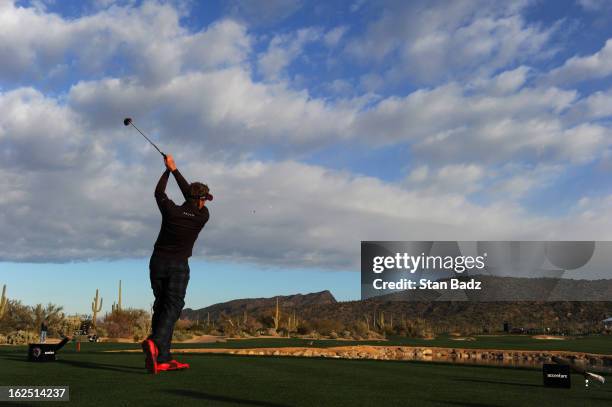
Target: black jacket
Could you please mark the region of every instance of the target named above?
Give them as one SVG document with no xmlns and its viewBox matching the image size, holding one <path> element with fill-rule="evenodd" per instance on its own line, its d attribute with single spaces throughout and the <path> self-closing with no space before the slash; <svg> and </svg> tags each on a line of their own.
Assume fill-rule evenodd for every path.
<svg viewBox="0 0 612 407">
<path fill-rule="evenodd" d="M 166 195 L 165 191 L 170 172 L 166 170 L 160 178 L 155 190 L 155 197 L 162 216 L 161 229 L 154 246 L 153 256 L 182 260 L 187 260 L 192 254 L 193 247 L 199 233 L 209 219 L 209 211 L 205 205 L 200 211 L 194 203 L 189 202 L 189 184 L 177 169 L 172 172 L 186 201 L 183 205 L 178 206 Z"/>
</svg>

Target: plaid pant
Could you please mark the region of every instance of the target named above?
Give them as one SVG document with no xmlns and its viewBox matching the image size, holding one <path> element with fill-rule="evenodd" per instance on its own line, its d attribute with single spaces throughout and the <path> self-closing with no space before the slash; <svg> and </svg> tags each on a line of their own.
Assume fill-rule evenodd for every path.
<svg viewBox="0 0 612 407">
<path fill-rule="evenodd" d="M 153 340 L 158 347 L 159 353 L 157 360 L 161 363 L 172 360 L 170 350 L 174 327 L 184 306 L 184 299 L 189 279 L 190 270 L 187 260 L 175 260 L 152 256 L 149 264 L 151 285 L 155 297 L 155 301 L 153 306 L 152 329 L 152 333 L 149 338 Z"/>
</svg>

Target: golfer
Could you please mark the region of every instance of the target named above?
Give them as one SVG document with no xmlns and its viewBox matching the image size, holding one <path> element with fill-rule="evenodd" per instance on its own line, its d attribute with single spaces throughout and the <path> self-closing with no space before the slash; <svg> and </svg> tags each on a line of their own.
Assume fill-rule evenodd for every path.
<svg viewBox="0 0 612 407">
<path fill-rule="evenodd" d="M 197 182 L 190 184 L 186 181 L 176 167 L 173 157 L 168 154 L 164 159 L 166 170 L 158 181 L 155 191 L 155 198 L 162 216 L 161 228 L 149 264 L 151 285 L 155 299 L 153 307 L 152 334 L 141 344 L 146 356 L 145 365 L 149 372 L 156 374 L 160 371 L 176 370 L 189 368 L 188 364 L 176 361 L 171 355 L 170 350 L 174 326 L 182 311 L 190 272 L 188 259 L 192 254 L 192 250 L 199 233 L 209 219 L 209 212 L 205 205 L 206 201 L 213 199 L 207 185 Z M 169 199 L 165 192 L 170 173 L 172 173 L 186 201 L 179 206 Z"/>
<path fill-rule="evenodd" d="M 48 328 L 48 323 L 47 319 L 44 319 L 41 324 L 40 333 L 40 343 L 46 343 Z"/>
</svg>

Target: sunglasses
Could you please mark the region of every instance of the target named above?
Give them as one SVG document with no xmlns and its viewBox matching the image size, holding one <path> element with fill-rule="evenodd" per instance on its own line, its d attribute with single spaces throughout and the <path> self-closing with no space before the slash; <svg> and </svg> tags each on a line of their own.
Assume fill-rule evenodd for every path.
<svg viewBox="0 0 612 407">
<path fill-rule="evenodd" d="M 211 194 L 207 194 L 202 196 L 196 197 L 200 200 L 205 200 L 212 201 L 213 199 L 213 195 Z"/>
</svg>

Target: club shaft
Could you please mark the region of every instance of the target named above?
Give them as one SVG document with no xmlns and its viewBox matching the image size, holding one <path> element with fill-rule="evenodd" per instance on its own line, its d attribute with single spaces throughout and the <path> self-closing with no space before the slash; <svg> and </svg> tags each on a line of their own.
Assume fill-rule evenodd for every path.
<svg viewBox="0 0 612 407">
<path fill-rule="evenodd" d="M 134 125 L 132 121 L 130 121 L 130 124 L 147 140 L 162 156 L 166 157 L 166 156 L 147 136 Z"/>
</svg>

